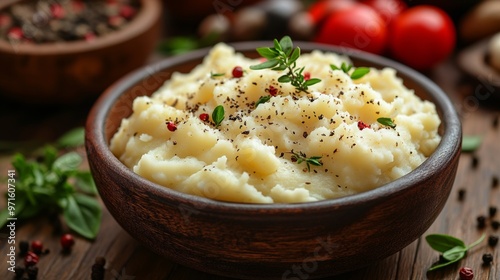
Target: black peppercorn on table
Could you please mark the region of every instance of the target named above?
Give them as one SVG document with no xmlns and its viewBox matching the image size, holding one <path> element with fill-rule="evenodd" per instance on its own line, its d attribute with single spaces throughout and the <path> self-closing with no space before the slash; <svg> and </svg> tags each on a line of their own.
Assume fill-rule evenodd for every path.
<svg viewBox="0 0 500 280">
<path fill-rule="evenodd" d="M 426 74 L 450 95 L 462 118 L 464 135 L 481 135 L 482 144 L 475 151 L 462 154 L 454 187 L 445 207 L 437 219 L 425 234 L 401 251 L 368 267 L 329 279 L 365 280 L 415 279 L 459 279 L 459 271 L 464 267 L 472 268 L 475 279 L 500 280 L 500 244 L 498 244 L 500 214 L 494 210 L 500 206 L 500 146 L 497 141 L 500 137 L 500 98 L 494 98 L 494 92 L 487 92 L 489 87 L 465 78 L 451 60 Z M 39 240 L 48 251 L 41 255 L 36 266 L 38 279 L 91 279 L 91 275 L 99 279 L 165 279 L 170 280 L 193 279 L 201 280 L 205 279 L 222 280 L 228 278 L 210 275 L 176 264 L 149 251 L 140 245 L 119 226 L 104 206 L 100 232 L 93 242 L 75 235 L 75 243 L 70 252 L 61 252 L 60 233 L 55 232 L 50 217 L 44 217 L 23 221 L 17 220 L 13 238 L 9 229 L 5 227 L 0 231 L 0 279 L 14 279 L 15 273 L 9 270 L 11 239 L 17 242 Z M 15 150 L 30 149 L 41 143 L 54 139 L 69 128 L 83 125 L 90 105 L 53 109 L 32 107 L 14 103 L 0 102 L 0 136 L 0 190 L 3 194 L 7 189 L 8 170 L 12 169 L 10 161 Z M 452 265 L 432 272 L 427 272 L 428 268 L 439 259 L 439 254 L 430 248 L 423 237 L 432 233 L 443 233 L 458 237 L 469 245 L 485 233 L 486 239 L 468 252 L 466 257 Z M 14 259 L 17 265 L 24 266 L 24 260 L 16 255 Z M 0 209 L 6 207 L 4 198 L 0 203 Z M 75 150 L 84 155 L 83 147 Z"/>
</svg>

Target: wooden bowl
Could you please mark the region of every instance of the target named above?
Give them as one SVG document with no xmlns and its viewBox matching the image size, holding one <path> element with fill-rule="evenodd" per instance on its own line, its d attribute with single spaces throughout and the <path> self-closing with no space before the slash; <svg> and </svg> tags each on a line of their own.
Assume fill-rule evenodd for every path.
<svg viewBox="0 0 500 280">
<path fill-rule="evenodd" d="M 440 129 L 442 140 L 436 150 L 422 165 L 403 177 L 371 191 L 336 199 L 308 203 L 286 204 L 243 204 L 217 201 L 178 192 L 153 183 L 133 173 L 112 154 L 108 146 L 110 138 L 117 130 L 122 119 L 130 115 L 132 102 L 136 96 L 150 95 L 175 71 L 187 72 L 200 62 L 207 53 L 206 49 L 170 58 L 142 69 L 122 79 L 109 88 L 96 102 L 89 115 L 86 126 L 86 148 L 91 170 L 103 201 L 112 215 L 125 230 L 147 248 L 180 264 L 213 274 L 249 279 L 299 279 L 323 277 L 357 269 L 396 253 L 415 240 L 426 231 L 438 215 L 446 202 L 454 181 L 461 148 L 461 124 L 452 104 L 439 87 L 422 75 L 402 65 L 381 57 L 354 51 L 347 53 L 356 65 L 366 65 L 378 68 L 388 66 L 397 69 L 408 87 L 413 88 L 419 96 L 435 103 L 442 121 Z M 273 44 L 269 42 L 245 42 L 232 45 L 239 51 L 250 57 L 256 57 L 255 47 Z M 316 49 L 344 53 L 345 49 L 309 43 L 299 43 L 304 53 Z"/>
<path fill-rule="evenodd" d="M 141 8 L 130 23 L 122 29 L 97 38 L 91 42 L 79 41 L 39 44 L 12 44 L 4 40 L 0 40 L 0 93 L 8 98 L 33 103 L 74 103 L 89 99 L 95 98 L 114 82 L 129 72 L 141 66 L 145 63 L 152 52 L 160 35 L 162 8 L 162 0 L 141 0 Z M 1 1 L 0 11 L 11 5 L 21 1 L 15 0 Z"/>
</svg>

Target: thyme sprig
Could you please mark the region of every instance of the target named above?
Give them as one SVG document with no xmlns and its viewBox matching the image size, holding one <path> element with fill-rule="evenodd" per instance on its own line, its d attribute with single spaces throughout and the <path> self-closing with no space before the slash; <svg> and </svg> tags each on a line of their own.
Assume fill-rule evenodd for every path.
<svg viewBox="0 0 500 280">
<path fill-rule="evenodd" d="M 274 47 L 261 47 L 256 49 L 261 56 L 268 60 L 259 64 L 250 66 L 250 69 L 255 70 L 270 69 L 276 71 L 287 71 L 286 73 L 278 78 L 278 82 L 283 83 L 290 83 L 299 91 L 308 92 L 308 87 L 315 84 L 319 83 L 321 80 L 317 78 L 306 79 L 303 74 L 305 67 L 298 67 L 296 62 L 301 53 L 300 47 L 294 48 L 292 40 L 289 36 L 284 36 L 279 42 L 276 38 L 274 41 Z"/>
<path fill-rule="evenodd" d="M 316 166 L 322 166 L 323 164 L 321 160 L 322 156 L 317 156 L 307 157 L 306 153 L 300 152 L 297 153 L 293 151 L 293 150 L 289 152 L 293 155 L 292 156 L 291 158 L 292 162 L 297 162 L 297 164 L 302 164 L 300 163 L 305 162 L 307 166 L 308 172 L 310 172 L 311 166 L 310 168 L 311 165 Z"/>
</svg>

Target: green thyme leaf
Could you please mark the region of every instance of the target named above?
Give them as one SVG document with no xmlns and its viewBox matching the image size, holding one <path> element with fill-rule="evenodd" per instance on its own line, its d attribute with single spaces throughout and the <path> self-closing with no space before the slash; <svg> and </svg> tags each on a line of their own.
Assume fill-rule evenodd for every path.
<svg viewBox="0 0 500 280">
<path fill-rule="evenodd" d="M 388 127 L 395 128 L 396 126 L 396 125 L 391 118 L 385 117 L 380 117 L 382 118 L 378 118 L 377 121 L 378 122 L 383 125 L 386 126 L 390 126 Z"/>
<path fill-rule="evenodd" d="M 96 200 L 82 194 L 75 194 L 67 197 L 68 204 L 64 210 L 64 217 L 69 227 L 84 237 L 91 239 L 95 238 L 99 230 L 102 212 L 100 206 Z"/>
<path fill-rule="evenodd" d="M 265 103 L 269 101 L 271 97 L 271 95 L 266 95 L 268 96 L 261 96 L 257 101 L 255 104 L 255 108 L 260 105 L 260 104 Z"/>
<path fill-rule="evenodd" d="M 275 58 L 279 55 L 279 52 L 278 52 L 274 49 L 267 47 L 262 47 L 256 49 L 259 54 L 260 55 L 265 58 L 269 60 L 271 60 Z"/>
<path fill-rule="evenodd" d="M 225 73 L 212 73 L 209 75 L 213 78 L 216 77 L 220 77 L 225 75 Z"/>
<path fill-rule="evenodd" d="M 212 114 L 212 118 L 214 122 L 216 127 L 219 127 L 225 117 L 224 114 L 225 114 L 224 109 L 225 108 L 221 105 L 217 105 Z"/>
<path fill-rule="evenodd" d="M 465 152 L 472 152 L 476 150 L 481 145 L 482 141 L 482 137 L 480 136 L 464 135 L 462 141 L 462 151 Z"/>
<path fill-rule="evenodd" d="M 260 70 L 265 69 L 272 68 L 278 65 L 279 63 L 279 61 L 274 59 L 272 59 L 261 63 L 262 64 L 252 65 L 251 64 L 250 69 L 255 70 Z"/>
<path fill-rule="evenodd" d="M 370 72 L 370 68 L 364 67 L 359 67 L 354 70 L 350 76 L 353 80 L 358 79 L 364 76 Z"/>
<path fill-rule="evenodd" d="M 355 68 L 353 72 L 350 75 L 351 79 L 356 80 L 354 79 L 358 79 L 362 77 L 370 72 L 370 68 L 366 67 L 358 67 L 360 68 Z M 339 67 L 335 65 L 331 64 L 330 67 L 333 70 L 340 70 L 347 74 L 349 74 L 349 72 L 353 67 L 353 66 L 344 62 L 343 61 L 340 67 Z"/>
</svg>

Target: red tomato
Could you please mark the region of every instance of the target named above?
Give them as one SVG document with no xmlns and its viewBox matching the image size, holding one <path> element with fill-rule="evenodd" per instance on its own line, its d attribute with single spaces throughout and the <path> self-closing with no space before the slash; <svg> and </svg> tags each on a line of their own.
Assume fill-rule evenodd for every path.
<svg viewBox="0 0 500 280">
<path fill-rule="evenodd" d="M 309 8 L 308 11 L 312 19 L 314 24 L 318 24 L 327 18 L 328 15 L 335 12 L 346 8 L 356 4 L 354 0 L 323 0 L 314 2 Z"/>
<path fill-rule="evenodd" d="M 456 39 L 455 27 L 450 17 L 442 10 L 434 6 L 420 5 L 408 9 L 395 19 L 393 23 L 390 27 L 390 35 L 389 46 L 393 57 L 410 66 L 419 70 L 429 69 L 446 58 L 454 50 Z"/>
<path fill-rule="evenodd" d="M 401 0 L 365 0 L 361 3 L 363 3 L 370 6 L 376 10 L 380 14 L 382 18 L 386 23 L 386 24 L 390 24 L 397 16 L 407 9 L 406 3 Z"/>
<path fill-rule="evenodd" d="M 314 41 L 321 43 L 330 44 L 359 49 L 365 51 L 373 53 L 380 54 L 384 51 L 387 39 L 387 31 L 386 24 L 378 13 L 372 8 L 366 5 L 358 3 L 350 7 L 329 15 L 325 22 L 320 28 L 318 33 Z"/>
</svg>

